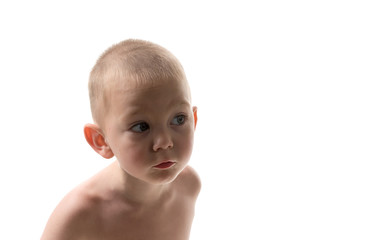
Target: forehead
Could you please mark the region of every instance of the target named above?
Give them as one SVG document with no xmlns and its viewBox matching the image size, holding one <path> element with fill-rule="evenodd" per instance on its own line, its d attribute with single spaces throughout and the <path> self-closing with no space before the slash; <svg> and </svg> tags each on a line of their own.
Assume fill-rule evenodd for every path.
<svg viewBox="0 0 372 240">
<path fill-rule="evenodd" d="M 114 88 L 111 92 L 111 99 L 110 104 L 113 110 L 117 112 L 132 112 L 158 110 L 165 110 L 173 106 L 186 105 L 191 106 L 191 98 L 188 85 L 186 81 L 160 81 L 155 84 L 140 84 L 142 85 L 135 84 L 131 86 L 119 87 Z"/>
</svg>

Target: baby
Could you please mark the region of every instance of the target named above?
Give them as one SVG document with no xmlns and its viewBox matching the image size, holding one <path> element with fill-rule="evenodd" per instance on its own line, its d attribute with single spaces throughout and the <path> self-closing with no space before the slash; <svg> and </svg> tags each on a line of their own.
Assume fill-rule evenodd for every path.
<svg viewBox="0 0 372 240">
<path fill-rule="evenodd" d="M 106 50 L 98 60 L 91 72 L 89 82 L 90 103 L 94 124 L 87 124 L 84 129 L 86 140 L 94 150 L 103 157 L 108 159 L 115 156 L 115 161 L 88 180 L 75 188 L 60 202 L 49 219 L 41 239 L 50 240 L 98 239 L 103 240 L 188 240 L 194 214 L 194 206 L 201 187 L 200 179 L 195 171 L 187 165 L 192 152 L 194 133 L 197 121 L 197 108 L 192 106 L 189 86 L 181 64 L 170 52 L 158 45 L 143 40 L 127 40 L 117 44 Z"/>
</svg>

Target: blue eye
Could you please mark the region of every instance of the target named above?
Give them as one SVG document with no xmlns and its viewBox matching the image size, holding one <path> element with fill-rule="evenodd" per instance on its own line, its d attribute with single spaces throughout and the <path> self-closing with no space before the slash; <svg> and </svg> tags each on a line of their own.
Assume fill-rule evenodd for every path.
<svg viewBox="0 0 372 240">
<path fill-rule="evenodd" d="M 174 117 L 171 122 L 172 125 L 180 125 L 184 124 L 184 123 L 186 120 L 186 116 L 184 115 L 179 115 L 175 117 Z"/>
<path fill-rule="evenodd" d="M 130 129 L 134 132 L 135 132 L 139 133 L 144 132 L 150 128 L 148 124 L 144 122 L 140 122 L 142 123 L 139 123 L 135 125 Z"/>
</svg>

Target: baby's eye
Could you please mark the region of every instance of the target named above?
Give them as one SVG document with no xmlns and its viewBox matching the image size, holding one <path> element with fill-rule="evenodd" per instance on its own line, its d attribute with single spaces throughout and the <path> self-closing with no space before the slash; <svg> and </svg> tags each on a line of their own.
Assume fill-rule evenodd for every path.
<svg viewBox="0 0 372 240">
<path fill-rule="evenodd" d="M 184 115 L 180 115 L 176 116 L 176 117 L 172 119 L 171 124 L 174 125 L 180 125 L 184 124 L 185 120 L 186 120 L 186 116 Z"/>
<path fill-rule="evenodd" d="M 149 125 L 147 123 L 143 122 L 139 123 L 135 125 L 130 129 L 134 132 L 135 132 L 139 133 L 144 132 L 149 129 Z"/>
</svg>

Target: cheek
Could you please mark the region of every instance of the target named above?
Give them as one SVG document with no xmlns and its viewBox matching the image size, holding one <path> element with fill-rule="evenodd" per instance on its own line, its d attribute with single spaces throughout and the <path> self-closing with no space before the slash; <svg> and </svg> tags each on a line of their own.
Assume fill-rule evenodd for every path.
<svg viewBox="0 0 372 240">
<path fill-rule="evenodd" d="M 183 158 L 188 160 L 190 157 L 192 152 L 194 139 L 194 135 L 193 131 L 188 131 L 177 139 L 176 145 L 179 146 L 178 149 L 179 153 L 182 157 Z"/>
<path fill-rule="evenodd" d="M 119 144 L 115 145 L 113 151 L 117 159 L 122 162 L 123 161 L 130 164 L 139 165 L 142 163 L 141 159 L 143 159 L 146 154 L 146 147 L 144 141 L 137 141 L 134 139 L 130 139 L 130 137 L 126 136 L 119 140 Z"/>
</svg>

